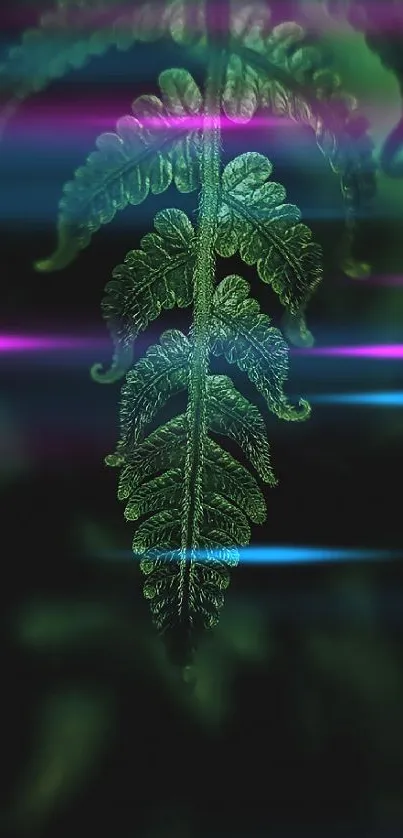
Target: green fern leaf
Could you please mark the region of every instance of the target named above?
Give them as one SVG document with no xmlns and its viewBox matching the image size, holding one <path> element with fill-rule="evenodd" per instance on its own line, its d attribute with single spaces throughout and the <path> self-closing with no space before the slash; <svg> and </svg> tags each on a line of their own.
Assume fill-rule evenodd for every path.
<svg viewBox="0 0 403 838">
<path fill-rule="evenodd" d="M 132 544 L 133 553 L 141 555 L 153 548 L 161 548 L 162 544 L 164 549 L 171 548 L 175 549 L 180 542 L 181 532 L 181 520 L 182 514 L 180 509 L 170 509 L 161 511 L 153 515 L 137 527 Z"/>
<path fill-rule="evenodd" d="M 182 486 L 181 484 L 182 474 L 180 469 L 169 469 L 162 474 L 150 480 L 138 487 L 131 493 L 124 513 L 127 520 L 136 520 L 144 515 L 169 508 L 172 504 L 175 508 L 179 506 L 182 496 Z"/>
<path fill-rule="evenodd" d="M 322 271 L 320 246 L 312 242 L 312 232 L 306 225 L 299 223 L 300 211 L 296 206 L 282 203 L 286 196 L 284 187 L 268 180 L 272 171 L 272 164 L 265 156 L 255 152 L 250 152 L 237 157 L 225 167 L 222 178 L 222 198 L 218 218 L 218 229 L 215 248 L 221 256 L 232 256 L 238 249 L 242 259 L 249 265 L 256 264 L 259 277 L 265 282 L 271 285 L 291 314 L 300 314 L 321 279 Z"/>
<path fill-rule="evenodd" d="M 270 461 L 270 449 L 264 422 L 259 410 L 237 391 L 231 379 L 226 376 L 218 375 L 209 377 L 207 381 L 207 421 L 210 431 L 217 434 L 223 434 L 237 442 L 261 478 L 266 482 L 273 485 L 275 480 Z"/>
<path fill-rule="evenodd" d="M 203 479 L 204 492 L 211 491 L 219 494 L 224 484 L 227 498 L 235 506 L 246 514 L 253 523 L 263 523 L 266 517 L 266 510 L 264 497 L 254 477 L 227 452 L 208 438 Z M 141 516 L 173 506 L 177 507 L 182 497 L 183 491 L 182 479 L 184 474 L 180 468 L 170 468 L 162 474 L 136 486 L 134 481 L 125 479 L 125 486 L 135 487 L 127 492 L 126 487 L 121 494 L 121 499 L 128 499 L 125 511 L 126 520 L 136 520 Z M 183 465 L 184 457 L 178 452 L 177 463 Z M 276 485 L 276 479 L 272 474 L 271 485 Z"/>
<path fill-rule="evenodd" d="M 228 567 L 234 566 L 239 558 L 237 550 L 232 546 L 232 542 L 240 544 L 247 543 L 250 537 L 250 528 L 244 514 L 219 494 L 206 493 L 203 506 L 203 518 L 200 529 L 200 545 L 195 558 L 188 560 L 174 547 L 180 537 L 182 512 L 180 507 L 157 513 L 138 527 L 133 542 L 133 550 L 140 555 L 147 554 L 139 565 L 146 578 L 143 595 L 150 601 L 153 617 L 159 631 L 182 629 L 187 633 L 210 627 L 218 623 L 218 613 L 223 603 L 223 591 L 228 587 L 229 581 Z M 177 471 L 177 479 L 182 486 L 182 474 Z"/>
<path fill-rule="evenodd" d="M 205 493 L 203 500 L 203 512 L 206 532 L 205 535 L 214 531 L 218 534 L 221 534 L 217 541 L 220 545 L 246 545 L 250 541 L 251 531 L 246 516 L 235 506 L 225 498 L 222 494 L 212 493 Z M 225 483 L 222 490 L 225 491 Z"/>
<path fill-rule="evenodd" d="M 199 543 L 190 561 L 177 546 L 180 541 L 184 484 L 183 478 L 186 452 L 186 415 L 175 418 L 153 432 L 142 443 L 105 458 L 109 465 L 123 467 L 119 483 L 119 498 L 128 501 L 125 514 L 128 521 L 149 515 L 137 528 L 132 542 L 135 555 L 144 556 L 139 566 L 147 578 L 144 587 L 145 598 L 149 599 L 154 620 L 159 630 L 176 627 L 186 632 L 213 625 L 218 621 L 218 613 L 223 601 L 221 591 L 228 586 L 229 579 L 227 567 L 236 564 L 238 555 L 235 545 L 247 543 L 250 538 L 250 527 L 246 517 L 249 511 L 252 518 L 261 520 L 264 515 L 264 500 L 252 476 L 226 452 L 210 439 L 206 439 L 206 460 L 203 481 L 205 489 Z M 221 482 L 221 491 L 216 491 L 217 483 Z M 210 478 L 215 471 L 216 483 Z"/>
<path fill-rule="evenodd" d="M 145 356 L 137 362 L 127 375 L 125 384 L 122 389 L 120 408 L 121 436 L 118 449 L 121 453 L 137 444 L 143 435 L 145 426 L 150 423 L 158 411 L 170 398 L 183 390 L 187 388 L 187 380 L 190 345 L 188 338 L 177 330 L 168 330 L 161 335 L 160 343 L 148 349 Z"/>
<path fill-rule="evenodd" d="M 231 52 L 228 58 L 225 81 L 222 97 L 223 108 L 226 115 L 235 122 L 244 123 L 250 121 L 257 109 L 259 100 L 259 77 L 255 69 L 248 64 L 241 56 Z M 245 47 L 252 49 L 264 49 L 264 38 L 270 30 L 270 11 L 267 4 L 258 2 L 249 5 L 241 0 L 241 2 L 231 2 L 230 31 L 230 36 Z"/>
<path fill-rule="evenodd" d="M 195 232 L 186 214 L 176 208 L 159 211 L 154 219 L 155 233 L 146 234 L 141 240 L 141 250 L 129 251 L 123 264 L 114 268 L 112 280 L 107 283 L 102 304 L 103 314 L 113 338 L 115 350 L 111 369 L 105 374 L 97 363 L 92 369 L 91 374 L 95 381 L 110 383 L 118 380 L 132 364 L 133 342 L 141 331 L 145 330 L 150 322 L 158 317 L 163 309 L 189 306 L 193 298 L 193 280 Z"/>
<path fill-rule="evenodd" d="M 226 497 L 249 517 L 253 523 L 263 523 L 266 518 L 266 510 L 264 497 L 255 479 L 247 469 L 239 463 L 224 449 L 208 437 L 206 441 L 204 460 L 203 484 L 205 489 L 208 488 L 212 491 L 221 492 L 224 484 Z M 274 475 L 271 486 L 277 484 Z"/>
<path fill-rule="evenodd" d="M 188 650 L 188 636 L 190 632 L 202 628 L 209 628 L 217 624 L 219 611 L 223 604 L 223 591 L 228 587 L 229 581 L 228 567 L 234 567 L 238 560 L 238 553 L 234 549 L 220 548 L 214 550 L 214 558 L 204 559 L 201 553 L 208 554 L 211 547 L 211 539 L 200 537 L 205 551 L 200 551 L 200 561 L 189 564 L 180 560 L 179 551 L 171 550 L 149 552 L 146 559 L 140 561 L 140 567 L 146 578 L 143 590 L 145 596 L 149 601 L 154 621 L 159 631 L 163 633 L 170 629 L 171 633 L 176 630 L 186 654 Z"/>
<path fill-rule="evenodd" d="M 213 493 L 206 493 L 204 497 L 202 530 L 207 534 L 213 529 L 218 535 L 218 543 L 226 546 L 232 544 L 248 544 L 251 535 L 250 527 L 244 514 L 221 495 Z M 182 513 L 181 507 L 173 507 L 168 510 L 161 511 L 153 515 L 137 527 L 132 546 L 133 552 L 140 555 L 147 552 L 153 548 L 175 548 L 180 541 Z M 181 486 L 182 478 L 179 472 L 178 478 Z M 196 591 L 197 597 L 200 591 Z"/>
<path fill-rule="evenodd" d="M 118 450 L 115 454 L 109 455 L 105 458 L 106 464 L 113 467 L 124 467 L 121 472 L 118 489 L 118 499 L 122 500 L 127 499 L 135 487 L 139 486 L 147 477 L 151 477 L 178 464 L 178 450 L 184 458 L 182 450 L 186 436 L 186 428 L 185 415 L 183 414 L 169 421 L 151 433 L 128 454 L 121 454 Z"/>
<path fill-rule="evenodd" d="M 249 378 L 263 396 L 270 410 L 281 419 L 294 420 L 303 420 L 309 415 L 310 409 L 309 404 L 303 399 L 299 401 L 299 410 L 289 403 L 283 391 L 283 386 L 288 374 L 288 348 L 279 330 L 270 325 L 270 318 L 265 314 L 259 313 L 259 305 L 257 301 L 249 297 L 249 285 L 241 276 L 231 275 L 222 280 L 215 290 L 213 305 L 212 340 L 212 352 L 216 355 L 224 355 L 229 364 L 235 363 Z"/>
<path fill-rule="evenodd" d="M 69 264 L 81 250 L 88 246 L 92 236 L 101 226 L 111 221 L 117 212 L 130 204 L 136 205 L 142 203 L 150 193 L 159 194 L 165 191 L 173 181 L 180 191 L 189 192 L 196 188 L 198 181 L 198 131 L 191 128 L 189 118 L 198 114 L 202 106 L 201 94 L 191 75 L 185 70 L 173 69 L 162 72 L 159 79 L 164 101 L 155 96 L 140 96 L 132 105 L 133 116 L 126 116 L 117 121 L 117 133 L 104 133 L 96 140 L 97 150 L 89 155 L 86 165 L 76 171 L 75 180 L 66 184 L 60 206 L 58 229 L 58 248 L 50 258 L 36 263 L 36 269 L 42 271 L 58 270 Z"/>
<path fill-rule="evenodd" d="M 156 40 L 168 32 L 169 12 L 164 2 L 147 2 L 134 10 L 132 0 L 96 0 L 92 2 L 64 2 L 60 1 L 56 9 L 45 13 L 40 18 L 37 27 L 26 30 L 22 35 L 21 42 L 9 49 L 5 62 L 0 68 L 0 77 L 3 89 L 7 91 L 8 99 L 0 112 L 0 131 L 3 129 L 22 101 L 32 94 L 44 90 L 54 79 L 62 77 L 71 69 L 78 69 L 86 65 L 93 56 L 99 56 L 114 46 L 122 50 L 128 49 L 134 41 Z"/>
</svg>

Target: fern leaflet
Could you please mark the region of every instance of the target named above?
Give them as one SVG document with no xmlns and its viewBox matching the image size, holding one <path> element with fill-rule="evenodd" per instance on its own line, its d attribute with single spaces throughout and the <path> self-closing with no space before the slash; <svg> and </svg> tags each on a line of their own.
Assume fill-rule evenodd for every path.
<svg viewBox="0 0 403 838">
<path fill-rule="evenodd" d="M 259 305 L 257 301 L 248 297 L 249 291 L 249 284 L 240 276 L 233 275 L 225 278 L 216 289 L 213 300 L 213 308 L 212 331 L 214 335 L 211 348 L 214 355 L 224 355 L 229 364 L 235 363 L 248 377 L 265 399 L 269 409 L 281 419 L 298 420 L 307 418 L 310 411 L 308 403 L 302 399 L 299 404 L 299 412 L 289 403 L 282 390 L 288 373 L 288 349 L 279 331 L 271 326 L 269 317 L 259 312 Z"/>
<path fill-rule="evenodd" d="M 307 335 L 303 314 L 307 302 L 321 279 L 321 248 L 312 242 L 312 234 L 308 227 L 298 222 L 301 216 L 299 209 L 293 205 L 283 203 L 286 196 L 285 188 L 268 180 L 272 171 L 271 162 L 261 154 L 250 152 L 236 158 L 227 165 L 222 175 L 222 188 L 216 244 L 216 250 L 222 257 L 231 256 L 238 250 L 242 259 L 249 265 L 257 264 L 258 275 L 264 282 L 269 283 L 292 315 L 298 315 L 301 321 L 301 336 Z"/>
<path fill-rule="evenodd" d="M 128 204 L 137 205 L 143 202 L 149 194 L 161 194 L 174 182 L 179 191 L 186 193 L 195 190 L 199 182 L 198 162 L 199 134 L 189 123 L 189 117 L 199 114 L 202 103 L 201 94 L 191 75 L 185 70 L 170 69 L 160 74 L 159 82 L 163 95 L 163 101 L 154 96 L 140 96 L 132 105 L 133 116 L 122 117 L 117 124 L 117 133 L 107 132 L 97 138 L 97 150 L 89 155 L 86 165 L 76 171 L 75 180 L 66 184 L 60 206 L 58 228 L 58 248 L 49 259 L 40 261 L 35 265 L 38 271 L 51 271 L 63 268 L 75 258 L 78 252 L 88 246 L 92 236 L 100 227 L 113 219 L 117 211 L 125 208 Z"/>
<path fill-rule="evenodd" d="M 186 214 L 177 209 L 167 209 L 157 213 L 154 222 L 156 233 L 146 234 L 141 241 L 142 249 L 128 252 L 124 263 L 113 270 L 113 280 L 107 283 L 102 304 L 103 313 L 113 338 L 115 349 L 112 367 L 107 373 L 102 373 L 99 364 L 93 366 L 91 373 L 94 380 L 108 383 L 119 379 L 130 366 L 133 353 L 133 343 L 139 332 L 145 330 L 150 322 L 158 317 L 162 309 L 168 309 L 174 306 L 183 307 L 189 306 L 193 298 L 192 276 L 194 267 L 195 232 Z"/>
</svg>

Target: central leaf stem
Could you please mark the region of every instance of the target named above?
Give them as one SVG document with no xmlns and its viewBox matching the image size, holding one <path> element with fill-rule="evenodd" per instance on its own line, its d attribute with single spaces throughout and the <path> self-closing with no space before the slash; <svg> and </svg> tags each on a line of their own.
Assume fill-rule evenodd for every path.
<svg viewBox="0 0 403 838">
<path fill-rule="evenodd" d="M 186 415 L 188 429 L 186 461 L 184 479 L 184 512 L 182 524 L 181 557 L 181 609 L 185 609 L 191 614 L 193 609 L 192 594 L 192 570 L 196 550 L 199 544 L 199 533 L 202 516 L 202 478 L 204 447 L 206 432 L 206 398 L 209 355 L 211 313 L 216 261 L 214 249 L 220 196 L 220 164 L 221 142 L 220 108 L 224 54 L 223 50 L 214 53 L 209 64 L 206 86 L 203 125 L 201 171 L 201 189 L 197 237 L 197 248 L 194 275 L 194 316 L 191 330 L 192 342 L 192 357 L 189 378 L 189 397 Z"/>
</svg>

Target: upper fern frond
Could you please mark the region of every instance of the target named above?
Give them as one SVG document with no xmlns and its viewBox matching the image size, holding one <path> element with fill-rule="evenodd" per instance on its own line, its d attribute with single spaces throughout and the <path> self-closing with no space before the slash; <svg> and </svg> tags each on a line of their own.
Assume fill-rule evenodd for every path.
<svg viewBox="0 0 403 838">
<path fill-rule="evenodd" d="M 149 194 L 161 194 L 174 182 L 179 191 L 186 193 L 194 190 L 199 182 L 199 130 L 190 119 L 200 113 L 202 106 L 202 96 L 191 74 L 182 69 L 169 69 L 160 74 L 159 81 L 163 96 L 162 102 L 157 96 L 139 96 L 132 105 L 133 116 L 125 116 L 118 120 L 117 133 L 107 132 L 97 138 L 97 151 L 90 154 L 85 165 L 76 171 L 75 180 L 66 184 L 59 211 L 57 250 L 49 259 L 36 262 L 37 271 L 50 271 L 63 268 L 73 260 L 79 251 L 88 245 L 93 234 L 103 225 L 111 221 L 118 210 L 122 210 L 129 204 L 137 205 L 143 202 Z"/>
<path fill-rule="evenodd" d="M 78 69 L 86 65 L 92 57 L 102 55 L 114 46 L 120 50 L 126 50 L 136 41 L 154 41 L 168 33 L 169 11 L 165 0 L 133 4 L 133 0 L 89 0 L 85 2 L 78 0 L 59 0 L 57 8 L 42 14 L 36 27 L 28 29 L 22 35 L 20 44 L 11 47 L 0 70 L 1 85 L 6 96 L 0 108 L 0 132 L 4 127 L 20 103 L 30 95 L 45 89 L 53 79 L 59 79 L 71 69 Z"/>
<path fill-rule="evenodd" d="M 115 350 L 111 369 L 103 374 L 98 363 L 93 367 L 91 373 L 94 380 L 109 383 L 117 380 L 130 368 L 133 352 L 133 343 L 139 332 L 145 330 L 150 322 L 158 317 L 162 310 L 171 308 L 176 305 L 181 308 L 190 305 L 193 298 L 193 279 L 195 236 L 194 228 L 185 213 L 177 209 L 165 209 L 156 214 L 154 221 L 156 232 L 147 234 L 141 240 L 141 249 L 128 252 L 123 264 L 116 267 L 113 272 L 113 278 L 106 285 L 102 309 L 113 339 Z"/>
<path fill-rule="evenodd" d="M 329 52 L 318 43 L 310 43 L 302 26 L 294 22 L 284 22 L 274 27 L 270 27 L 270 11 L 266 3 L 254 2 L 246 4 L 235 0 L 232 4 L 230 52 L 223 101 L 224 111 L 230 119 L 243 122 L 250 120 L 256 111 L 290 118 L 312 128 L 319 148 L 339 177 L 346 215 L 346 232 L 342 252 L 342 267 L 345 273 L 353 277 L 369 275 L 370 268 L 368 264 L 353 258 L 351 250 L 357 221 L 369 205 L 376 192 L 376 166 L 374 158 L 374 144 L 368 131 L 369 123 L 359 114 L 357 100 L 342 90 L 340 77 L 330 66 Z"/>
</svg>

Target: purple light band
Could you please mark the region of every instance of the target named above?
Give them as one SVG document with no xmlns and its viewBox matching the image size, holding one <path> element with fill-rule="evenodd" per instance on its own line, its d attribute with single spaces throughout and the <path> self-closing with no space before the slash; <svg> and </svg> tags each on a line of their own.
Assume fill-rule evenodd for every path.
<svg viewBox="0 0 403 838">
<path fill-rule="evenodd" d="M 52 113 L 51 110 L 42 116 L 40 112 L 35 114 L 35 118 L 25 118 L 21 120 L 18 129 L 24 136 L 35 133 L 46 134 L 50 131 L 60 130 L 63 134 L 68 133 L 75 134 L 84 130 L 93 128 L 108 133 L 117 133 L 119 120 L 116 116 L 98 115 L 90 115 L 83 113 L 65 114 Z M 136 116 L 127 112 L 121 119 L 137 119 L 143 127 L 155 133 L 159 132 L 166 133 L 170 131 L 200 131 L 214 127 L 214 122 L 208 118 L 204 119 L 202 115 L 192 116 L 155 118 Z M 275 116 L 271 115 L 255 117 L 251 120 L 234 120 L 221 115 L 220 120 L 221 132 L 235 131 L 248 123 L 248 129 L 258 130 L 282 127 L 299 128 L 299 123 L 285 116 Z M 127 102 L 124 107 L 128 111 Z M 138 130 L 135 124 L 133 129 Z"/>
<path fill-rule="evenodd" d="M 144 29 L 144 16 L 139 9 L 132 9 L 122 2 L 121 6 L 114 4 L 112 8 L 94 9 L 88 8 L 80 9 L 68 8 L 64 10 L 70 26 L 77 26 L 81 29 L 96 22 L 100 26 L 109 26 L 120 17 L 122 25 L 136 25 L 137 20 L 142 22 L 141 28 Z M 368 30 L 395 32 L 403 27 L 403 15 L 394 0 L 383 0 L 377 4 L 370 2 L 371 10 L 369 16 L 366 10 L 360 12 L 360 24 Z M 43 14 L 52 15 L 46 7 L 25 10 L 15 9 L 11 6 L 3 10 L 0 19 L 2 28 L 11 29 L 28 25 L 40 20 Z M 160 30 L 162 16 L 166 9 L 166 3 L 162 0 L 148 9 L 147 19 L 148 29 Z M 295 13 L 292 20 L 303 25 L 310 21 L 311 15 L 317 12 L 317 2 L 306 3 L 301 14 Z M 327 14 L 329 25 L 340 17 L 342 21 L 347 18 L 343 16 Z M 218 13 L 215 24 L 217 31 L 221 22 Z M 268 29 L 270 25 L 270 14 L 267 10 L 266 19 Z M 271 6 L 276 7 L 276 0 L 271 0 Z M 60 10 L 57 18 L 63 18 Z M 278 6 L 281 10 L 281 1 Z M 217 1 L 217 7 L 221 4 Z"/>
<path fill-rule="evenodd" d="M 403 359 L 403 344 L 384 344 L 380 345 L 346 346 L 336 347 L 318 347 L 292 350 L 293 355 L 302 355 L 316 357 L 332 357 L 367 358 L 395 360 L 399 360 Z"/>
<path fill-rule="evenodd" d="M 103 350 L 111 345 L 108 336 L 101 338 L 79 336 L 75 337 L 68 336 L 0 334 L 0 354 L 8 354 L 28 352 L 66 351 L 70 352 L 86 350 Z M 399 360 L 403 359 L 403 344 L 382 344 L 378 345 L 344 346 L 331 346 L 295 349 L 291 349 L 292 355 L 312 357 L 338 357 L 387 359 Z"/>
<path fill-rule="evenodd" d="M 0 337 L 0 354 L 10 354 L 27 352 L 44 351 L 72 351 L 104 349 L 107 344 L 110 345 L 109 339 L 98 339 L 82 337 L 55 336 L 11 335 L 3 334 Z"/>
<path fill-rule="evenodd" d="M 368 284 L 377 285 L 383 285 L 387 286 L 396 287 L 403 286 L 403 275 L 375 275 L 366 279 L 363 287 Z"/>
</svg>

